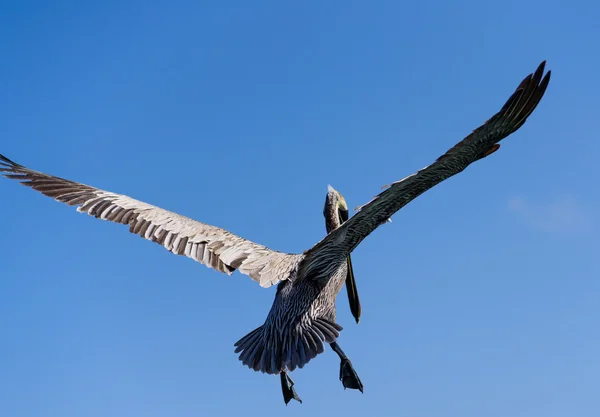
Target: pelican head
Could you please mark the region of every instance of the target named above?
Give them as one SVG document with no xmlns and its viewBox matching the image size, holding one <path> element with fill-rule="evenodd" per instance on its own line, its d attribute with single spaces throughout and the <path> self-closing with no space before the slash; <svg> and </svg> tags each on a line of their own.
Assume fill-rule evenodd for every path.
<svg viewBox="0 0 600 417">
<path fill-rule="evenodd" d="M 343 196 L 329 184 L 323 213 L 326 220 L 326 228 L 328 233 L 340 226 L 339 225 L 348 220 L 348 206 Z"/>
</svg>

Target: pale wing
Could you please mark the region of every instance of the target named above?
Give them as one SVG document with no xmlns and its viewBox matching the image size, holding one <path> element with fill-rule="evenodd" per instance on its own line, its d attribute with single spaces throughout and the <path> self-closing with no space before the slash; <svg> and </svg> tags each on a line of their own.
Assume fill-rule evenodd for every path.
<svg viewBox="0 0 600 417">
<path fill-rule="evenodd" d="M 499 112 L 440 157 L 434 163 L 403 179 L 394 183 L 368 203 L 360 208 L 359 212 L 342 225 L 333 231 L 306 253 L 305 259 L 301 262 L 300 273 L 304 276 L 319 279 L 329 276 L 346 258 L 359 243 L 379 226 L 387 221 L 392 215 L 421 194 L 450 177 L 464 170 L 467 166 L 497 150 L 499 146 L 497 143 L 519 129 L 533 111 L 543 96 L 550 79 L 550 71 L 543 77 L 545 61 L 540 64 L 535 73 L 527 76 L 521 83 Z"/>
<path fill-rule="evenodd" d="M 297 263 L 299 256 L 278 252 L 240 237 L 220 228 L 199 222 L 186 217 L 134 199 L 127 196 L 106 191 L 79 183 L 31 170 L 0 155 L 0 173 L 48 196 L 72 206 L 78 206 L 77 210 L 101 219 L 128 225 L 130 231 L 146 239 L 160 244 L 173 253 L 186 256 L 211 268 L 231 275 L 236 269 L 250 277 L 264 287 L 268 287 L 280 281 L 288 278 L 292 269 Z"/>
</svg>

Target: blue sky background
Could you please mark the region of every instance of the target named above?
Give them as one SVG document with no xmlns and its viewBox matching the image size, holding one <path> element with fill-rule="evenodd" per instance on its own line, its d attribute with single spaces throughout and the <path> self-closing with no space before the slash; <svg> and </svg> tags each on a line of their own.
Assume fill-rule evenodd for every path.
<svg viewBox="0 0 600 417">
<path fill-rule="evenodd" d="M 354 266 L 363 305 L 363 319 L 357 327 L 348 310 L 345 293 L 339 299 L 339 321 L 345 328 L 339 341 L 365 384 L 365 393 L 343 389 L 338 379 L 339 359 L 329 351 L 292 376 L 304 404 L 283 405 L 278 379 L 245 369 L 233 352 L 233 342 L 263 322 L 274 295 L 240 274 L 227 277 L 128 233 L 125 227 L 97 221 L 5 179 L 0 183 L 0 255 L 0 416 L 40 417 L 380 415 L 482 417 L 585 417 L 598 415 L 600 277 L 598 125 L 600 7 L 593 1 L 419 2 L 348 1 L 230 2 L 155 1 L 57 2 L 25 1 L 0 3 L 0 152 L 32 168 L 128 195 L 215 225 L 279 250 L 301 252 L 324 236 L 322 209 L 327 183 L 342 191 L 351 207 L 368 201 L 384 185 L 424 167 L 497 111 L 525 75 L 546 58 L 554 76 L 544 100 L 523 128 L 503 143 L 502 150 L 415 200 L 354 251 Z"/>
</svg>

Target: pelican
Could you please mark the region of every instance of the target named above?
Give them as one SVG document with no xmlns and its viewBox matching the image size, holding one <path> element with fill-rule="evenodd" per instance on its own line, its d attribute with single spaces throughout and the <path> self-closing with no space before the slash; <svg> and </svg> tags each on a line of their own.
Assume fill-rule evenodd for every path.
<svg viewBox="0 0 600 417">
<path fill-rule="evenodd" d="M 363 385 L 351 363 L 336 341 L 342 328 L 336 321 L 335 299 L 346 282 L 351 311 L 358 323 L 361 312 L 350 257 L 351 252 L 371 233 L 412 200 L 443 181 L 459 173 L 471 164 L 497 151 L 500 141 L 519 129 L 539 103 L 549 83 L 551 72 L 545 72 L 545 60 L 535 72 L 526 76 L 500 110 L 488 120 L 428 166 L 407 177 L 391 184 L 368 203 L 356 209 L 357 213 L 348 219 L 348 206 L 341 194 L 329 185 L 324 208 L 327 236 L 303 253 L 291 254 L 273 250 L 214 226 L 203 223 L 126 196 L 32 170 L 0 155 L 0 173 L 61 202 L 77 207 L 77 211 L 108 221 L 129 225 L 129 231 L 163 246 L 174 254 L 185 256 L 216 270 L 230 275 L 236 270 L 248 276 L 263 288 L 278 284 L 274 301 L 265 322 L 235 343 L 235 350 L 243 364 L 256 371 L 280 376 L 285 404 L 294 399 L 301 402 L 289 373 L 305 365 L 324 350 L 327 343 L 340 358 L 340 379 L 344 387 L 363 391 Z"/>
</svg>

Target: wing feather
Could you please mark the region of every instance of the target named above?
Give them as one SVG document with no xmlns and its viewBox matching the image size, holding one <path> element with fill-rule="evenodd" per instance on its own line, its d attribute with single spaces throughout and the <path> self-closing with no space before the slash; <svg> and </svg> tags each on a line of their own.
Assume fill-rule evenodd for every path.
<svg viewBox="0 0 600 417">
<path fill-rule="evenodd" d="M 437 159 L 434 163 L 392 184 L 368 203 L 358 209 L 358 213 L 328 235 L 307 252 L 300 266 L 299 274 L 317 279 L 331 275 L 362 240 L 412 200 L 441 182 L 459 173 L 472 163 L 487 156 L 500 146 L 496 144 L 520 128 L 538 105 L 549 83 L 551 73 L 549 70 L 544 76 L 545 61 L 538 66 L 536 71 L 525 78 L 506 102 L 499 112 Z"/>
<path fill-rule="evenodd" d="M 56 200 L 77 207 L 77 211 L 108 221 L 128 225 L 130 232 L 161 245 L 174 254 L 183 255 L 218 271 L 231 275 L 236 269 L 250 277 L 265 288 L 289 277 L 300 256 L 278 252 L 233 234 L 223 229 L 196 221 L 189 218 L 140 201 L 127 196 L 106 191 L 90 186 L 32 170 L 16 163 L 0 154 L 0 171 L 3 175 Z"/>
</svg>

